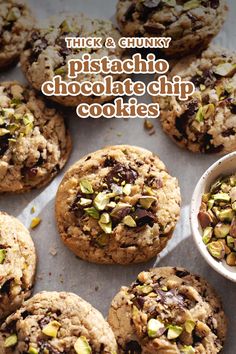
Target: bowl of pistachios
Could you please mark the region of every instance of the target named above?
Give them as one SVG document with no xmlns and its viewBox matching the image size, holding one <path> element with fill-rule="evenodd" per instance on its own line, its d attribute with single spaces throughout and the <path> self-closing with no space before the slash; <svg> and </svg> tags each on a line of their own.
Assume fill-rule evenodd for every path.
<svg viewBox="0 0 236 354">
<path fill-rule="evenodd" d="M 190 218 L 193 237 L 200 252 L 210 266 L 219 273 L 231 281 L 236 282 L 236 151 L 225 156 L 212 165 L 203 175 L 200 179 L 194 191 L 191 203 Z"/>
</svg>

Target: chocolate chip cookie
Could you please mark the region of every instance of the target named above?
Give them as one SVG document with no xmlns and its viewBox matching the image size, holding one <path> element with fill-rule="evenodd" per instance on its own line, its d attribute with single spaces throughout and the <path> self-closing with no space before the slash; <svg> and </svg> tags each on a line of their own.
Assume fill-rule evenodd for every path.
<svg viewBox="0 0 236 354">
<path fill-rule="evenodd" d="M 186 101 L 181 101 L 176 97 L 166 97 L 160 98 L 154 97 L 154 102 L 160 102 L 161 120 L 163 129 L 177 144 L 194 152 L 211 153 L 218 153 L 225 154 L 236 150 L 236 53 L 217 47 L 211 46 L 208 50 L 204 51 L 200 57 L 191 56 L 181 60 L 171 71 L 170 77 L 178 75 L 185 80 L 193 82 L 196 88 L 195 93 Z"/>
<path fill-rule="evenodd" d="M 34 245 L 30 235 L 28 231 L 17 219 L 2 212 L 0 212 L 0 321 L 21 306 L 22 302 L 30 296 L 34 280 L 36 264 L 36 257 Z"/>
<path fill-rule="evenodd" d="M 172 354 L 192 354 L 197 353 L 216 354 L 221 350 L 225 339 L 226 331 L 226 318 L 220 301 L 212 287 L 204 280 L 198 276 L 190 274 L 186 269 L 166 267 L 153 269 L 139 274 L 136 281 L 129 287 L 122 287 L 120 291 L 113 299 L 109 313 L 108 320 L 115 334 L 118 343 L 119 353 Z"/>
<path fill-rule="evenodd" d="M 207 47 L 212 38 L 219 32 L 224 22 L 227 12 L 226 0 L 119 0 L 117 8 L 117 18 L 122 34 L 126 36 L 165 37 L 170 37 L 172 40 L 169 48 L 161 49 L 167 56 L 178 57 L 198 51 Z"/>
<path fill-rule="evenodd" d="M 36 187 L 40 187 L 48 183 L 57 174 L 67 161 L 71 148 L 71 141 L 64 124 L 63 118 L 56 110 L 49 107 L 42 98 L 37 95 L 35 91 L 27 88 L 16 82 L 0 83 L 0 192 L 23 192 Z"/>
<path fill-rule="evenodd" d="M 85 260 L 98 263 L 117 263 L 121 264 L 136 263 L 146 261 L 155 256 L 164 248 L 171 237 L 180 213 L 180 192 L 177 180 L 169 175 L 163 162 L 151 152 L 141 148 L 124 145 L 108 147 L 85 156 L 68 170 L 59 188 L 56 199 L 56 214 L 58 229 L 64 243 L 78 256 Z"/>
<path fill-rule="evenodd" d="M 12 64 L 18 60 L 21 53 L 24 47 L 27 37 L 33 26 L 34 21 L 31 14 L 30 10 L 23 0 L 1 0 L 0 5 L 0 65 L 0 69 L 4 68 Z"/>
<path fill-rule="evenodd" d="M 24 303 L 22 307 L 14 314 L 8 317 L 1 327 L 0 332 L 0 354 L 20 354 L 29 353 L 33 354 L 46 353 L 50 353 L 57 354 L 61 353 L 80 354 L 116 354 L 117 347 L 114 335 L 108 324 L 99 312 L 88 303 L 76 295 L 71 293 L 43 292 L 36 295 Z"/>
<path fill-rule="evenodd" d="M 112 59 L 122 59 L 124 50 L 118 46 L 115 48 L 107 48 L 103 45 L 108 37 L 112 37 L 116 43 L 120 37 L 119 32 L 115 29 L 110 21 L 91 19 L 82 14 L 62 16 L 54 17 L 48 20 L 47 28 L 44 26 L 33 31 L 26 45 L 26 47 L 21 57 L 21 66 L 28 80 L 36 90 L 41 90 L 42 84 L 46 81 L 51 80 L 55 76 L 61 76 L 62 80 L 69 84 L 70 82 L 75 81 L 81 82 L 86 81 L 103 81 L 106 75 L 101 73 L 88 74 L 84 73 L 79 74 L 75 80 L 68 77 L 68 61 L 72 59 L 82 59 L 84 54 L 90 54 L 92 59 L 97 59 L 106 56 Z M 63 96 L 50 96 L 50 98 L 66 106 L 76 106 L 82 102 L 91 103 L 103 103 L 114 98 L 110 96 L 84 96 L 80 95 L 74 96 Z M 103 47 L 99 49 L 93 48 L 84 48 L 78 49 L 68 48 L 65 39 L 67 37 L 98 37 L 102 38 L 102 43 Z M 123 74 L 112 75 L 114 80 L 122 80 Z"/>
</svg>

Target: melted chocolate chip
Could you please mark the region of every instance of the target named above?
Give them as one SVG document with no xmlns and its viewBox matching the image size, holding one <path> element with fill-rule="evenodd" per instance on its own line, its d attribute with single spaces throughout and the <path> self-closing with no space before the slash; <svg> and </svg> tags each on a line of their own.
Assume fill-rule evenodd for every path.
<svg viewBox="0 0 236 354">
<path fill-rule="evenodd" d="M 176 276 L 180 277 L 180 278 L 190 275 L 190 273 L 188 271 L 175 269 L 175 272 Z"/>
<path fill-rule="evenodd" d="M 218 0 L 210 0 L 210 4 L 211 8 L 216 9 L 219 7 L 220 3 L 220 1 Z"/>
<path fill-rule="evenodd" d="M 11 279 L 7 280 L 1 287 L 0 290 L 0 294 L 8 294 L 10 293 L 11 283 L 13 279 Z"/>
<path fill-rule="evenodd" d="M 104 167 L 113 167 L 117 162 L 113 157 L 109 156 L 107 156 L 104 162 Z"/>
<path fill-rule="evenodd" d="M 30 312 L 26 310 L 27 311 L 25 311 L 21 313 L 21 317 L 24 319 L 31 315 L 31 313 Z"/>
<path fill-rule="evenodd" d="M 46 317 L 41 318 L 38 322 L 41 329 L 43 329 L 51 320 L 52 319 L 48 316 L 44 316 Z"/>
<path fill-rule="evenodd" d="M 231 113 L 236 115 L 236 104 L 231 104 L 230 109 Z"/>
<path fill-rule="evenodd" d="M 0 157 L 2 157 L 8 149 L 9 145 L 9 143 L 8 139 L 12 137 L 11 136 L 10 134 L 7 134 L 0 137 Z"/>
<path fill-rule="evenodd" d="M 66 38 L 59 38 L 56 42 L 57 45 L 61 47 L 59 51 L 60 55 L 63 56 L 64 59 L 66 59 L 66 57 L 72 53 L 72 49 L 67 47 L 67 45 L 65 39 Z"/>
<path fill-rule="evenodd" d="M 134 12 L 136 7 L 134 2 L 132 2 L 130 6 L 128 8 L 124 16 L 124 17 L 126 21 L 131 20 L 132 20 L 132 16 Z"/>
<path fill-rule="evenodd" d="M 216 78 L 213 73 L 212 71 L 207 69 L 203 71 L 202 75 L 196 75 L 192 77 L 192 84 L 193 82 L 195 86 L 199 87 L 201 84 L 207 86 L 205 87 L 209 87 L 213 86 L 216 80 Z"/>
<path fill-rule="evenodd" d="M 136 341 L 130 341 L 126 343 L 125 350 L 125 354 L 140 354 L 142 353 L 142 349 L 138 342 Z"/>
<path fill-rule="evenodd" d="M 236 133 L 234 128 L 230 128 L 228 129 L 223 132 L 222 133 L 223 138 L 224 137 L 228 137 L 236 134 Z"/>
<path fill-rule="evenodd" d="M 117 163 L 111 170 L 106 177 L 105 180 L 109 187 L 114 183 L 119 185 L 120 184 L 124 181 L 131 184 L 134 183 L 138 176 L 137 172 L 131 168 L 121 164 L 122 163 Z"/>
<path fill-rule="evenodd" d="M 146 209 L 137 208 L 135 212 L 133 213 L 133 217 L 136 222 L 137 226 L 142 227 L 140 226 L 148 225 L 152 227 L 153 226 L 155 221 L 155 217 L 152 212 L 145 210 Z"/>
<path fill-rule="evenodd" d="M 175 124 L 176 128 L 183 137 L 187 137 L 186 130 L 188 123 L 192 116 L 197 112 L 198 108 L 198 102 L 194 100 L 193 100 L 189 102 L 187 109 L 184 113 L 177 118 Z"/>
</svg>

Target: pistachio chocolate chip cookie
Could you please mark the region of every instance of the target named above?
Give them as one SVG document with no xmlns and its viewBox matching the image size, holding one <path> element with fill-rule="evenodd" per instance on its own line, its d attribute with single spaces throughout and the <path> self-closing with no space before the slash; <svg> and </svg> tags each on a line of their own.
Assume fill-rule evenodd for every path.
<svg viewBox="0 0 236 354">
<path fill-rule="evenodd" d="M 23 49 L 28 35 L 32 28 L 33 24 L 33 19 L 30 11 L 28 7 L 23 0 L 1 0 L 0 3 L 0 69 L 4 68 L 12 64 L 17 61 Z"/>
<path fill-rule="evenodd" d="M 27 353 L 32 354 L 47 353 L 58 354 L 62 353 L 79 354 L 116 354 L 117 346 L 115 338 L 111 329 L 100 313 L 88 303 L 76 295 L 71 293 L 43 292 L 36 295 L 24 303 L 22 307 L 14 314 L 8 317 L 2 325 L 0 331 L 0 354 L 23 354 Z"/>
<path fill-rule="evenodd" d="M 212 288 L 206 281 L 195 275 L 193 275 L 184 269 L 180 268 L 165 267 L 150 270 L 139 274 L 136 281 L 129 287 L 122 287 L 120 291 L 113 299 L 109 313 L 108 320 L 115 334 L 118 343 L 119 353 L 146 354 L 192 354 L 196 353 L 215 354 L 221 350 L 225 339 L 226 331 L 226 318 L 222 308 L 221 302 Z"/>
<path fill-rule="evenodd" d="M 30 296 L 35 274 L 36 262 L 36 257 L 34 245 L 30 235 L 27 229 L 17 219 L 2 212 L 0 212 L 0 321 L 21 306 L 22 302 Z"/>
<path fill-rule="evenodd" d="M 218 153 L 225 154 L 236 150 L 236 53 L 220 48 L 212 46 L 199 57 L 189 57 L 181 60 L 171 71 L 170 77 L 178 75 L 185 80 L 195 83 L 196 91 L 187 101 L 181 101 L 176 97 L 163 97 L 161 99 L 154 97 L 154 101 L 160 102 L 161 112 L 160 116 L 163 129 L 177 144 L 194 152 L 211 153 Z"/>
<path fill-rule="evenodd" d="M 124 50 L 118 46 L 115 48 L 106 48 L 104 45 L 107 38 L 112 37 L 117 44 L 120 37 L 119 32 L 115 29 L 110 21 L 91 19 L 82 14 L 70 15 L 50 18 L 46 28 L 42 24 L 41 28 L 35 29 L 31 34 L 21 58 L 21 66 L 28 80 L 36 90 L 41 90 L 42 85 L 45 81 L 52 80 L 54 76 L 60 76 L 62 80 L 68 84 L 75 81 L 81 82 L 88 81 L 103 81 L 106 75 L 101 73 L 87 74 L 82 72 L 74 79 L 68 78 L 68 60 L 82 59 L 84 54 L 90 54 L 92 59 L 98 59 L 106 56 L 112 59 L 122 59 Z M 110 96 L 84 96 L 80 95 L 74 96 L 63 96 L 50 96 L 50 98 L 65 106 L 76 106 L 82 102 L 91 103 L 103 103 L 114 98 Z M 102 48 L 83 48 L 79 49 L 68 48 L 65 39 L 67 37 L 97 37 L 102 38 Z M 120 80 L 125 77 L 123 74 L 113 75 L 114 80 Z"/>
<path fill-rule="evenodd" d="M 16 82 L 0 83 L 0 192 L 23 192 L 36 187 L 40 187 L 48 183 L 59 171 L 63 167 L 67 160 L 71 149 L 71 143 L 70 138 L 66 130 L 62 116 L 54 109 L 48 107 L 44 100 L 37 95 L 35 91 L 27 88 Z"/>
<path fill-rule="evenodd" d="M 117 263 L 121 264 L 136 263 L 146 261 L 155 256 L 164 248 L 171 237 L 180 214 L 180 192 L 177 180 L 169 175 L 163 162 L 155 155 L 144 149 L 125 145 L 108 147 L 86 156 L 73 165 L 66 174 L 58 190 L 56 201 L 56 215 L 59 232 L 64 243 L 78 256 L 88 261 L 100 263 Z"/>
<path fill-rule="evenodd" d="M 117 8 L 117 18 L 122 34 L 127 36 L 164 37 L 169 37 L 172 39 L 169 48 L 161 49 L 167 56 L 177 57 L 182 56 L 206 48 L 210 41 L 220 30 L 224 22 L 228 9 L 225 0 L 119 0 Z"/>
</svg>

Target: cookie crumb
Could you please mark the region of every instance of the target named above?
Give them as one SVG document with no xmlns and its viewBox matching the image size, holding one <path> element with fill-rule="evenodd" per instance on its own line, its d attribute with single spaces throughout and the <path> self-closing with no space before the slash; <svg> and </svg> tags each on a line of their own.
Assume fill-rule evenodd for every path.
<svg viewBox="0 0 236 354">
<path fill-rule="evenodd" d="M 153 124 L 150 120 L 146 119 L 145 118 L 144 125 L 144 129 L 148 131 L 148 133 L 150 136 L 155 134 L 155 129 Z"/>
<path fill-rule="evenodd" d="M 33 229 L 39 226 L 39 225 L 42 221 L 43 220 L 39 217 L 36 217 L 32 219 L 31 223 L 30 228 Z"/>
</svg>

